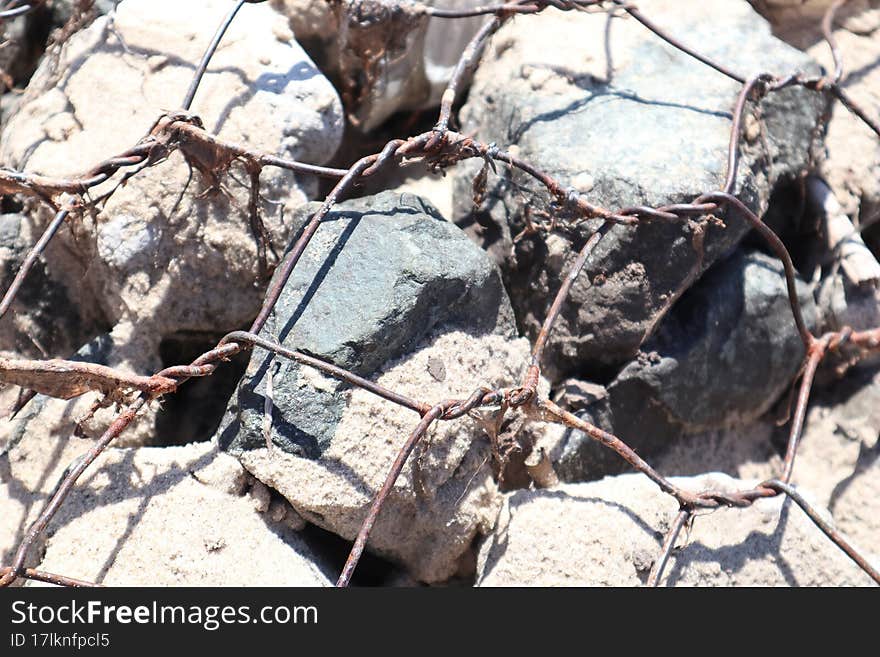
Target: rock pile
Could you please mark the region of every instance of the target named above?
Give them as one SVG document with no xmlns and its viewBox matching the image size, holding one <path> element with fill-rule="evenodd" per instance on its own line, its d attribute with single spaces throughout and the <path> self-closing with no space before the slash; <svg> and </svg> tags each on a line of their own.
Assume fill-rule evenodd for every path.
<svg viewBox="0 0 880 657">
<path fill-rule="evenodd" d="M 534 404 L 504 415 L 527 375 L 534 343 L 555 296 L 598 220 L 581 221 L 521 172 L 476 158 L 446 170 L 446 151 L 405 164 L 448 177 L 407 183 L 383 170 L 347 195 L 323 218 L 260 331 L 261 338 L 335 365 L 425 405 L 466 398 L 479 389 L 505 389 L 497 403 L 433 424 L 404 466 L 370 535 L 366 550 L 387 566 L 386 583 L 637 586 L 646 582 L 679 506 L 643 474 L 623 473 L 625 462 L 582 432 L 554 423 Z M 178 110 L 198 61 L 231 2 L 99 1 L 93 20 L 52 45 L 28 41 L 28 24 L 15 25 L 10 53 L 35 52 L 8 80 L 27 87 L 1 101 L 0 168 L 70 178 L 134 146 L 169 112 L 230 143 L 312 164 L 345 166 L 392 136 L 407 137 L 431 116 L 460 53 L 486 18 L 432 18 L 425 7 L 466 8 L 484 4 L 467 0 L 423 3 L 277 0 L 243 4 L 207 69 L 189 114 Z M 44 570 L 114 585 L 330 585 L 340 570 L 339 544 L 353 541 L 420 413 L 256 346 L 230 372 L 227 391 L 186 395 L 191 386 L 218 382 L 218 373 L 154 402 L 92 466 L 28 556 Z M 729 206 L 716 216 L 613 226 L 573 283 L 542 356 L 537 395 L 620 437 L 686 491 L 737 491 L 778 475 L 787 431 L 775 427 L 804 356 L 780 261 Z M 246 328 L 259 312 L 276 266 L 316 212 L 333 182 L 268 166 L 257 172 L 238 157 L 209 168 L 182 145 L 168 156 L 88 190 L 36 266 L 0 327 L 2 356 L 72 359 L 144 374 L 189 361 L 229 332 Z M 566 12 L 543 10 L 509 19 L 491 41 L 454 113 L 457 133 L 497 145 L 558 179 L 567 194 L 610 209 L 683 203 L 726 186 L 733 107 L 743 86 L 664 42 L 623 11 Z M 880 149 L 867 128 L 815 90 L 796 85 L 746 103 L 733 193 L 788 244 L 798 273 L 793 286 L 809 328 L 817 334 L 849 324 L 868 329 L 880 320 L 879 232 L 853 233 L 851 219 L 869 222 L 880 206 Z M 662 583 L 672 585 L 864 585 L 871 581 L 789 501 L 777 498 L 701 515 L 680 535 Z M 835 376 L 853 365 L 839 358 L 819 372 L 793 482 L 873 562 L 878 562 L 877 463 L 880 385 L 877 363 L 861 363 L 841 384 Z M 684 11 L 674 0 L 640 0 L 639 11 L 699 51 L 743 74 L 792 72 L 814 75 L 833 66 L 825 46 L 800 28 L 829 2 L 707 0 Z M 37 395 L 0 427 L 0 567 L 7 563 L 64 469 L 86 450 L 120 409 L 90 409 L 98 394 L 68 400 Z M 877 92 L 877 3 L 853 2 L 834 32 L 848 61 L 844 88 L 870 109 Z M 54 213 L 40 198 L 0 197 L 0 276 L 5 290 Z M 55 2 L 45 20 L 58 27 L 75 13 L 72 3 Z M 18 389 L 0 389 L 0 409 L 17 407 Z M 187 443 L 194 423 L 213 437 L 202 442 Z"/>
</svg>

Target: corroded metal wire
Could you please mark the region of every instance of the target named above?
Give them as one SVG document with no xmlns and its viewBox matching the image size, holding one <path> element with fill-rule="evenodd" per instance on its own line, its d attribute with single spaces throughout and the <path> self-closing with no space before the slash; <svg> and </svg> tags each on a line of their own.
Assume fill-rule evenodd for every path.
<svg viewBox="0 0 880 657">
<path fill-rule="evenodd" d="M 792 498 L 824 533 L 877 582 L 877 571 L 789 485 L 814 375 L 826 354 L 854 348 L 859 356 L 880 351 L 880 328 L 857 332 L 846 329 L 817 338 L 807 329 L 797 296 L 795 269 L 784 243 L 734 194 L 742 119 L 748 101 L 760 102 L 764 96 L 796 84 L 836 98 L 880 135 L 880 129 L 839 86 L 844 65 L 831 33 L 834 13 L 843 3 L 835 2 L 822 22 L 834 58 L 836 71 L 826 78 L 807 78 L 797 72 L 782 76 L 766 73 L 747 79 L 680 42 L 624 1 L 523 0 L 462 11 L 423 9 L 440 18 L 492 15 L 461 56 L 443 98 L 435 129 L 412 138 L 390 140 L 382 151 L 362 158 L 347 169 L 317 166 L 286 159 L 220 140 L 204 130 L 197 118 L 184 111 L 161 116 L 148 135 L 130 150 L 108 159 L 80 175 L 63 180 L 0 168 L 0 193 L 28 195 L 55 208 L 57 214 L 30 253 L 0 305 L 0 318 L 8 309 L 28 271 L 70 212 L 57 207 L 60 194 L 71 194 L 87 207 L 86 192 L 124 170 L 127 177 L 168 157 L 175 150 L 215 154 L 214 173 L 221 174 L 234 159 L 245 162 L 255 187 L 262 167 L 275 166 L 306 174 L 339 179 L 319 210 L 310 219 L 282 263 L 249 332 L 235 331 L 189 364 L 165 368 L 154 376 L 172 379 L 178 387 L 191 377 L 210 376 L 219 365 L 244 349 L 257 346 L 368 391 L 422 416 L 400 449 L 384 482 L 374 497 L 337 584 L 348 585 L 385 502 L 409 456 L 434 422 L 459 418 L 481 406 L 500 406 L 504 412 L 519 408 L 526 415 L 576 428 L 614 451 L 681 505 L 649 578 L 650 585 L 659 582 L 678 535 L 696 509 L 749 506 L 757 500 L 783 494 Z M 726 209 L 744 218 L 782 260 L 793 319 L 806 351 L 802 377 L 781 478 L 744 491 L 685 492 L 656 471 L 619 438 L 588 423 L 537 395 L 542 353 L 572 285 L 594 249 L 612 225 L 632 225 L 652 221 L 685 221 Z M 271 341 L 258 334 L 270 317 L 288 279 L 327 214 L 360 180 L 415 161 L 425 161 L 435 169 L 445 169 L 471 157 L 500 162 L 525 173 L 544 187 L 550 197 L 584 219 L 604 220 L 578 253 L 559 289 L 535 342 L 527 371 L 519 387 L 494 390 L 479 387 L 467 398 L 429 402 L 412 399 L 327 362 Z M 511 15 L 537 13 L 548 7 L 566 10 L 582 10 L 606 5 L 623 10 L 667 43 L 742 85 L 734 110 L 724 189 L 702 195 L 690 202 L 659 207 L 603 208 L 589 201 L 586 194 L 574 194 L 546 172 L 504 150 L 449 130 L 453 109 L 470 74 L 477 65 L 490 38 Z M 95 445 L 67 471 L 18 546 L 12 565 L 0 570 L 0 585 L 8 585 L 20 577 L 70 586 L 91 584 L 26 568 L 27 555 L 81 475 L 105 448 L 128 426 L 147 403 L 167 390 L 147 390 L 120 412 Z M 246 0 L 237 0 L 205 52 L 184 98 L 183 109 L 188 110 L 211 59 L 233 18 Z"/>
</svg>

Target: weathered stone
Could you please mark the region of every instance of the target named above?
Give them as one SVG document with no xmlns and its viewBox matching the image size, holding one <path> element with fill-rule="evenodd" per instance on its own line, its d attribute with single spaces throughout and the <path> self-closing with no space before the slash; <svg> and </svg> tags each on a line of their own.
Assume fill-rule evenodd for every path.
<svg viewBox="0 0 880 657">
<path fill-rule="evenodd" d="M 414 4 L 395 0 L 333 0 L 325 3 L 306 0 L 272 0 L 272 5 L 289 17 L 292 30 L 326 72 L 338 81 L 352 123 L 365 131 L 372 130 L 398 111 L 419 109 L 437 104 L 460 56 L 485 19 L 479 16 L 452 20 L 429 17 Z M 426 0 L 422 5 L 447 9 L 463 9 L 482 5 L 481 0 Z"/>
<path fill-rule="evenodd" d="M 342 203 L 323 222 L 289 280 L 262 334 L 291 348 L 308 352 L 422 401 L 469 396 L 478 385 L 515 385 L 528 359 L 528 342 L 515 339 L 512 314 L 498 271 L 485 254 L 457 228 L 416 196 L 386 193 Z M 255 477 L 280 491 L 304 518 L 348 538 L 353 538 L 396 453 L 417 420 L 416 414 L 307 368 L 255 349 L 219 437 L 222 445 L 236 453 Z M 467 421 L 443 423 L 432 432 L 431 445 L 414 475 L 409 463 L 373 532 L 370 545 L 379 552 L 405 563 L 419 580 L 440 581 L 452 575 L 476 533 L 484 531 L 497 498 L 482 432 Z M 267 377 L 273 380 L 270 450 L 264 430 Z"/>
<path fill-rule="evenodd" d="M 371 375 L 388 362 L 404 356 L 436 328 L 460 327 L 474 334 L 498 333 L 510 338 L 514 334 L 512 315 L 497 269 L 463 233 L 416 196 L 385 193 L 340 204 L 323 223 L 288 282 L 262 335 L 288 346 L 320 356 L 362 376 Z M 329 446 L 347 395 L 336 390 L 277 384 L 274 388 L 274 403 L 278 417 L 296 422 L 292 425 L 283 422 L 274 427 L 272 440 L 285 451 L 314 458 Z M 265 350 L 256 349 L 237 395 L 240 426 L 231 448 L 253 448 L 266 444 L 262 434 L 263 398 L 269 362 Z M 304 368 L 294 362 L 279 362 L 273 378 L 280 382 L 297 380 Z M 292 221 L 298 224 L 319 206 L 313 203 Z"/>
<path fill-rule="evenodd" d="M 880 503 L 878 479 L 880 473 L 880 369 L 875 366 L 850 371 L 845 379 L 835 382 L 826 388 L 815 391 L 799 447 L 794 473 L 794 482 L 808 491 L 831 511 L 840 529 L 856 543 L 876 551 L 880 541 Z"/>
<path fill-rule="evenodd" d="M 98 459 L 91 472 L 72 492 L 52 522 L 39 550 L 33 551 L 42 570 L 116 586 L 279 586 L 325 586 L 330 583 L 319 560 L 302 539 L 282 523 L 269 518 L 248 485 L 249 477 L 238 462 L 209 443 L 197 443 L 182 447 L 162 448 L 111 449 Z M 0 546 L 6 563 L 21 537 L 21 530 L 40 507 L 29 503 L 36 495 L 47 495 L 66 466 L 89 447 L 86 441 L 64 439 L 51 449 L 44 441 L 27 441 L 11 453 L 11 477 L 0 484 L 4 523 L 0 523 Z"/>
<path fill-rule="evenodd" d="M 457 573 L 473 571 L 470 549 L 475 538 L 490 531 L 501 500 L 492 472 L 490 445 L 482 427 L 467 417 L 436 424 L 407 462 L 370 535 L 368 549 L 403 565 L 414 578 L 424 582 L 443 582 Z M 239 453 L 240 460 L 253 475 L 282 494 L 303 518 L 352 541 L 357 534 L 375 494 L 386 478 L 395 458 L 418 421 L 418 415 L 359 389 L 347 390 L 329 377 L 303 370 L 296 377 L 276 378 L 274 387 L 297 391 L 307 400 L 313 396 L 312 389 L 331 391 L 347 403 L 336 418 L 329 419 L 330 441 L 318 460 L 290 454 L 276 446 L 251 449 Z M 494 387 L 513 385 L 520 377 L 530 349 L 525 339 L 512 340 L 496 335 L 475 336 L 453 330 L 430 338 L 401 360 L 393 361 L 371 378 L 386 387 L 428 402 L 468 397 L 479 384 Z M 273 436 L 302 424 L 315 422 L 312 416 L 322 410 L 315 403 L 283 414 L 276 408 L 273 414 Z M 436 360 L 442 361 L 446 377 L 441 381 L 430 374 Z M 254 433 L 255 416 L 248 428 Z"/>
<path fill-rule="evenodd" d="M 54 240 L 46 258 L 53 270 L 76 282 L 83 306 L 98 306 L 107 317 L 119 345 L 130 339 L 132 364 L 143 371 L 158 365 L 158 343 L 164 336 L 181 331 L 224 332 L 245 325 L 258 311 L 265 283 L 261 278 L 256 238 L 248 218 L 249 187 L 241 163 L 233 163 L 230 175 L 220 175 L 218 188 L 189 166 L 177 151 L 166 160 L 141 171 L 116 190 L 97 215 L 72 219 Z M 132 147 L 147 133 L 160 115 L 179 106 L 199 59 L 230 4 L 222 0 L 183 4 L 170 0 L 124 0 L 111 17 L 104 16 L 66 42 L 57 57 L 47 57 L 35 75 L 18 110 L 3 133 L 0 158 L 4 166 L 68 178 Z M 289 157 L 320 163 L 331 157 L 342 136 L 342 113 L 338 97 L 291 36 L 284 18 L 264 4 L 246 4 L 238 14 L 201 83 L 193 107 L 209 131 L 224 139 Z M 277 249 L 287 242 L 292 226 L 283 218 L 317 192 L 317 181 L 268 167 L 261 174 L 259 212 Z M 118 184 L 118 176 L 89 192 L 95 199 Z M 35 232 L 44 226 L 50 215 L 40 208 Z"/>
<path fill-rule="evenodd" d="M 741 249 L 715 266 L 677 302 L 661 323 L 655 335 L 644 345 L 637 358 L 624 368 L 608 387 L 606 394 L 573 411 L 619 437 L 645 457 L 655 455 L 683 436 L 752 422 L 769 409 L 788 387 L 803 360 L 804 350 L 792 316 L 782 264 L 775 258 L 753 250 Z M 577 430 L 568 430 L 554 453 L 560 475 L 569 482 L 590 479 L 607 472 L 619 472 L 626 464 L 609 450 Z M 809 328 L 816 324 L 816 311 L 809 287 L 798 279 L 799 300 Z"/>
<path fill-rule="evenodd" d="M 676 305 L 663 321 L 657 332 L 645 345 L 638 359 L 625 368 L 610 387 L 608 396 L 632 396 L 642 399 L 637 403 L 661 406 L 672 421 L 678 423 L 689 433 L 751 422 L 768 409 L 787 387 L 799 368 L 806 352 L 796 328 L 787 294 L 783 266 L 777 258 L 755 251 L 739 250 L 706 274 Z M 809 328 L 815 325 L 815 310 L 809 286 L 798 279 L 799 301 Z"/>
<path fill-rule="evenodd" d="M 610 208 L 690 202 L 702 193 L 724 187 L 732 109 L 741 86 L 669 46 L 636 22 L 616 20 L 603 15 L 563 14 L 551 10 L 505 25 L 484 57 L 462 113 L 465 132 L 474 131 L 483 140 L 507 147 L 596 204 Z M 748 230 L 742 218 L 727 210 L 724 228 L 708 227 L 701 259 L 694 246 L 693 224 L 654 222 L 633 227 L 617 226 L 600 242 L 572 289 L 549 343 L 545 369 L 552 380 L 572 371 L 587 376 L 623 364 L 633 356 L 694 276 L 729 252 Z M 514 245 L 512 238 L 526 227 L 524 207 L 541 211 L 546 195 L 522 173 L 506 174 L 491 187 L 482 208 L 472 214 L 472 182 L 478 163 L 457 169 L 456 222 L 467 227 L 502 265 L 521 328 L 534 337 L 583 239 L 528 234 Z M 638 5 L 644 14 L 699 48 L 701 52 L 746 74 L 761 71 L 819 70 L 808 57 L 771 37 L 768 25 L 744 2 L 713 0 L 683 14 L 675 1 L 656 0 Z M 825 102 L 822 96 L 800 88 L 770 94 L 762 105 L 760 120 L 747 116 L 735 194 L 761 215 L 775 185 L 793 178 L 805 166 Z M 564 212 L 550 208 L 555 218 L 564 220 Z"/>
<path fill-rule="evenodd" d="M 100 318 L 94 317 L 90 308 L 79 308 L 73 302 L 65 280 L 52 275 L 43 259 L 37 260 L 0 325 L 0 349 L 16 353 L 21 357 L 39 358 L 48 354 L 67 356 L 88 338 Z M 31 245 L 22 235 L 30 235 L 29 219 L 20 213 L 0 214 L 0 295 L 9 289 L 24 260 Z"/>
<path fill-rule="evenodd" d="M 826 386 L 814 385 L 794 468 L 793 482 L 813 500 L 830 511 L 838 528 L 854 543 L 876 553 L 880 540 L 880 497 L 878 493 L 880 464 L 880 368 L 874 366 L 851 369 L 845 377 Z M 775 427 L 771 422 L 760 422 L 679 442 L 651 463 L 662 473 L 689 475 L 720 469 L 744 478 L 763 480 L 778 476 L 782 468 L 781 451 L 788 439 L 790 425 Z"/>
<path fill-rule="evenodd" d="M 534 491 L 520 491 L 506 496 L 495 531 L 479 549 L 477 586 L 636 586 L 644 583 L 660 549 L 662 539 L 677 511 L 677 503 L 642 475 L 628 474 L 595 482 Z M 690 533 L 682 532 L 665 572 L 662 584 L 684 586 L 815 586 L 868 585 L 872 581 L 791 502 L 778 498 L 760 501 L 746 509 L 729 508 L 696 518 Z M 687 490 L 743 490 L 756 482 L 736 480 L 718 472 L 698 477 L 673 480 Z M 876 562 L 879 555 L 866 553 Z"/>
<path fill-rule="evenodd" d="M 832 111 L 826 138 L 827 158 L 821 163 L 821 174 L 831 187 L 843 209 L 849 216 L 866 220 L 880 209 L 880 147 L 877 137 L 865 123 L 837 102 Z M 834 32 L 834 37 L 844 58 L 846 75 L 842 87 L 874 121 L 880 119 L 876 108 L 880 102 L 880 69 L 875 65 L 880 54 L 879 24 L 866 34 L 856 34 L 846 29 L 839 29 Z M 833 71 L 833 61 L 826 43 L 817 43 L 808 52 L 824 65 L 828 71 Z"/>
<path fill-rule="evenodd" d="M 795 46 L 804 49 L 824 39 L 821 27 L 822 19 L 835 0 L 750 0 L 751 4 L 772 23 L 775 34 Z M 876 0 L 849 0 L 835 10 L 835 24 L 857 33 L 864 33 L 876 29 L 880 20 L 880 3 Z"/>
</svg>

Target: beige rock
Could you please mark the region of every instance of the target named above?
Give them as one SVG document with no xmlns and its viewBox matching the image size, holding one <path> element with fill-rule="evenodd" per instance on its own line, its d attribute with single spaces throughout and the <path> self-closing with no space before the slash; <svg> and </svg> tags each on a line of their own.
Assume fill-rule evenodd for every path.
<svg viewBox="0 0 880 657">
<path fill-rule="evenodd" d="M 240 163 L 234 163 L 229 174 L 221 176 L 218 189 L 189 168 L 180 152 L 135 176 L 114 192 L 98 214 L 70 221 L 71 230 L 62 230 L 46 257 L 53 270 L 63 271 L 82 306 L 99 306 L 118 337 L 117 348 L 130 347 L 123 358 L 133 369 L 150 370 L 157 364 L 157 341 L 176 331 L 224 332 L 244 325 L 257 313 L 266 281 L 260 279 L 256 240 L 248 221 L 248 178 Z M 113 17 L 102 17 L 67 41 L 56 58 L 46 56 L 16 114 L 6 126 L 0 146 L 0 162 L 7 166 L 59 177 L 76 174 L 133 146 L 163 113 L 179 106 L 195 66 L 230 4 L 223 0 L 183 3 L 167 0 L 124 0 Z M 223 139 L 318 164 L 332 156 L 342 136 L 342 113 L 337 94 L 291 37 L 284 18 L 264 4 L 244 5 L 222 42 L 197 93 L 193 107 L 208 129 Z M 283 216 L 316 192 L 316 181 L 268 167 L 261 175 L 260 213 L 276 250 L 281 251 L 294 227 Z M 50 215 L 43 210 L 31 213 L 31 243 Z M 90 191 L 93 199 L 112 188 L 116 179 Z"/>
<path fill-rule="evenodd" d="M 817 388 L 813 393 L 795 463 L 793 482 L 813 499 L 830 511 L 838 528 L 857 544 L 877 552 L 880 545 L 880 498 L 876 494 L 880 462 L 877 458 L 880 429 L 880 376 L 876 369 L 865 372 L 858 370 L 849 373 L 847 379 L 833 383 L 830 389 Z M 730 472 L 743 479 L 763 480 L 779 476 L 782 470 L 782 459 L 772 442 L 774 428 L 769 418 L 755 424 L 699 436 L 678 443 L 652 463 L 663 474 L 689 476 L 712 470 Z M 787 440 L 789 425 L 775 430 Z"/>
<path fill-rule="evenodd" d="M 822 40 L 821 22 L 827 10 L 834 4 L 835 0 L 750 0 L 751 4 L 773 24 L 775 33 L 785 40 L 801 48 L 805 48 Z M 849 0 L 846 4 L 837 9 L 835 23 L 853 32 L 864 33 L 875 30 L 880 24 L 880 3 L 876 0 Z"/>
<path fill-rule="evenodd" d="M 848 215 L 857 219 L 865 220 L 880 209 L 880 143 L 871 129 L 839 103 L 835 103 L 826 138 L 827 158 L 821 165 L 821 173 L 830 185 L 842 208 Z M 875 65 L 880 53 L 880 42 L 875 31 L 865 35 L 856 34 L 845 29 L 838 29 L 834 35 L 843 58 L 845 75 L 843 86 L 848 95 L 876 122 L 880 117 L 875 108 L 880 104 L 880 69 Z M 833 62 L 827 44 L 818 43 L 808 51 L 829 71 L 833 70 Z"/>
<path fill-rule="evenodd" d="M 856 543 L 880 552 L 880 498 L 877 494 L 880 483 L 880 460 L 878 456 L 880 429 L 880 373 L 875 369 L 873 374 L 856 372 L 849 374 L 853 380 L 839 382 L 834 387 L 842 398 L 835 400 L 821 399 L 809 410 L 804 433 L 798 451 L 794 472 L 794 482 L 812 494 L 820 503 L 829 508 L 839 528 Z"/>
<path fill-rule="evenodd" d="M 659 552 L 662 539 L 677 511 L 677 503 L 641 474 L 628 474 L 584 484 L 566 485 L 550 490 L 520 491 L 506 496 L 496 529 L 480 548 L 477 581 L 478 586 L 636 586 L 644 583 Z M 825 537 L 793 503 L 777 499 L 760 501 L 748 509 L 725 509 L 698 516 L 689 535 L 679 537 L 681 548 L 673 553 L 662 583 L 667 585 L 704 586 L 867 585 L 872 581 Z M 733 490 L 750 486 L 755 482 L 736 480 L 718 472 L 689 479 L 676 479 L 676 483 L 690 490 L 716 489 Z"/>
<path fill-rule="evenodd" d="M 490 448 L 483 428 L 467 417 L 437 424 L 429 432 L 424 449 L 418 449 L 409 460 L 384 507 L 368 544 L 370 550 L 404 564 L 412 576 L 424 582 L 440 582 L 454 575 L 476 536 L 487 533 L 492 527 L 501 499 L 492 477 Z M 281 493 L 304 518 L 350 540 L 356 536 L 374 495 L 383 482 L 400 447 L 419 421 L 417 415 L 358 389 L 353 391 L 330 447 L 318 461 L 297 457 L 275 449 L 255 449 L 241 454 L 242 463 L 254 476 Z M 477 338 L 457 331 L 437 336 L 404 359 L 389 364 L 377 379 L 378 384 L 430 403 L 450 398 L 467 398 L 480 384 L 495 387 L 516 385 L 529 351 L 528 342 L 491 335 Z M 443 365 L 444 376 L 438 376 L 438 359 Z"/>
<path fill-rule="evenodd" d="M 412 3 L 395 0 L 330 0 L 326 2 L 313 2 L 309 0 L 272 0 L 272 6 L 288 16 L 293 31 L 322 65 L 339 82 L 351 120 L 365 131 L 375 128 L 397 111 L 418 109 L 439 104 L 440 98 L 461 55 L 486 18 L 481 16 L 451 19 L 429 17 L 417 11 L 405 11 Z M 486 4 L 480 0 L 426 0 L 418 4 L 446 9 L 463 9 Z"/>
<path fill-rule="evenodd" d="M 43 570 L 110 585 L 252 586 L 269 585 L 322 586 L 330 584 L 309 548 L 290 528 L 259 512 L 249 491 L 247 474 L 234 458 L 219 452 L 211 443 L 196 443 L 181 447 L 109 450 L 87 471 L 51 523 L 45 542 L 32 553 Z M 86 450 L 89 442 L 75 439 L 50 446 L 34 441 L 24 443 L 10 455 L 10 476 L 0 487 L 0 504 L 4 510 L 0 524 L 0 543 L 5 564 L 20 539 L 25 517 L 32 519 L 68 462 Z"/>
</svg>

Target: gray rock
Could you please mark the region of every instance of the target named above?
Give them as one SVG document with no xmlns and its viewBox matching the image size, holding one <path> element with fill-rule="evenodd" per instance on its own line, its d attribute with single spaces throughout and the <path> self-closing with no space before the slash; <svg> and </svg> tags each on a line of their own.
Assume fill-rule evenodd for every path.
<svg viewBox="0 0 880 657">
<path fill-rule="evenodd" d="M 45 258 L 40 258 L 34 265 L 24 282 L 7 314 L 0 323 L 0 350 L 12 351 L 24 357 L 40 358 L 47 354 L 66 357 L 89 337 L 98 319 L 88 308 L 81 308 L 73 301 L 62 276 L 54 275 L 46 265 Z M 5 294 L 22 265 L 30 246 L 27 236 L 27 226 L 33 223 L 20 213 L 0 214 L 0 296 Z"/>
<path fill-rule="evenodd" d="M 411 397 L 429 402 L 469 396 L 478 385 L 515 386 L 528 360 L 529 342 L 515 338 L 512 312 L 496 266 L 461 230 L 416 196 L 385 192 L 341 204 L 322 224 L 289 281 L 262 335 L 325 359 Z M 418 420 L 417 414 L 284 359 L 271 360 L 263 349 L 255 349 L 219 434 L 220 444 L 235 453 L 256 478 L 283 494 L 303 518 L 353 540 L 398 451 Z M 419 581 L 440 582 L 456 574 L 476 535 L 488 531 L 500 500 L 492 475 L 489 446 L 479 425 L 466 418 L 435 426 L 422 449 L 409 460 L 372 533 L 368 547 L 404 565 Z M 264 434 L 266 384 L 270 374 L 273 382 L 270 446 Z"/>
<path fill-rule="evenodd" d="M 609 208 L 686 202 L 724 185 L 732 109 L 740 86 L 667 45 L 634 21 L 610 20 L 605 15 L 565 14 L 549 11 L 510 23 L 499 33 L 480 66 L 463 112 L 464 132 L 475 131 L 482 140 L 510 146 L 522 157 L 588 197 L 591 202 Z M 589 376 L 607 373 L 632 358 L 696 272 L 729 252 L 748 230 L 743 220 L 729 211 L 724 214 L 725 228 L 709 227 L 701 262 L 694 248 L 692 229 L 684 224 L 657 223 L 615 228 L 602 240 L 577 281 L 553 333 L 546 356 L 546 371 L 552 380 L 571 372 Z M 545 195 L 523 173 L 506 174 L 491 187 L 482 208 L 472 214 L 472 183 L 477 164 L 456 170 L 456 222 L 468 228 L 502 265 L 520 326 L 531 336 L 535 336 L 583 238 L 584 227 L 573 228 L 574 237 L 531 235 L 514 244 L 512 238 L 525 227 L 524 207 L 548 210 L 558 219 L 565 220 L 564 211 L 546 207 Z M 671 0 L 655 0 L 639 4 L 640 11 L 706 54 L 744 73 L 819 69 L 808 57 L 771 37 L 769 26 L 744 2 L 709 0 L 685 13 Z M 770 95 L 762 105 L 760 121 L 746 117 L 736 194 L 757 214 L 764 212 L 773 186 L 791 179 L 807 164 L 811 141 L 826 102 L 818 95 L 799 88 Z"/>
<path fill-rule="evenodd" d="M 506 496 L 495 531 L 479 549 L 477 586 L 636 586 L 644 584 L 660 549 L 662 539 L 678 509 L 677 503 L 641 474 L 628 474 L 588 483 L 534 491 L 520 491 Z M 690 532 L 682 531 L 661 583 L 670 586 L 807 586 L 871 585 L 871 580 L 791 502 L 779 498 L 760 501 L 746 509 L 732 508 L 697 517 Z M 754 484 L 715 472 L 697 477 L 673 480 L 687 490 L 742 490 Z M 879 555 L 864 552 L 875 564 Z M 829 515 L 819 506 L 820 514 Z"/>
<path fill-rule="evenodd" d="M 766 411 L 786 388 L 798 370 L 804 356 L 804 348 L 796 329 L 788 299 L 782 265 L 776 258 L 754 251 L 740 250 L 713 269 L 679 301 L 641 352 L 639 358 L 624 369 L 610 387 L 609 396 L 640 396 L 643 404 L 657 404 L 689 433 L 749 422 Z M 798 280 L 799 298 L 808 326 L 815 325 L 816 312 L 809 286 Z"/>
<path fill-rule="evenodd" d="M 698 283 L 688 290 L 662 321 L 655 335 L 644 345 L 637 358 L 627 365 L 608 387 L 606 396 L 597 398 L 580 410 L 586 419 L 619 436 L 643 456 L 655 455 L 681 436 L 749 423 L 767 411 L 787 388 L 802 362 L 804 349 L 797 332 L 788 301 L 782 265 L 777 259 L 753 250 L 739 249 L 729 258 L 713 267 Z M 577 430 L 568 430 L 556 464 L 562 478 L 573 482 L 594 477 L 604 472 L 618 472 L 626 465 L 612 453 Z M 816 324 L 816 310 L 809 287 L 798 279 L 799 297 L 808 326 Z"/>
<path fill-rule="evenodd" d="M 514 336 L 512 313 L 496 267 L 458 228 L 443 219 L 435 209 L 417 197 L 384 192 L 375 196 L 349 201 L 338 206 L 323 223 L 288 282 L 262 335 L 290 347 L 316 355 L 365 377 L 389 362 L 406 355 L 438 326 L 462 328 L 476 335 L 491 333 Z M 271 441 L 289 453 L 316 458 L 328 447 L 345 404 L 348 392 L 275 384 L 273 395 L 276 419 Z M 266 375 L 270 364 L 266 351 L 256 348 L 236 396 L 238 426 L 228 447 L 235 450 L 265 446 L 262 429 Z M 280 361 L 273 377 L 277 382 L 296 381 L 302 367 L 294 362 Z M 293 224 L 302 224 L 319 205 L 311 204 L 298 213 Z"/>
</svg>

